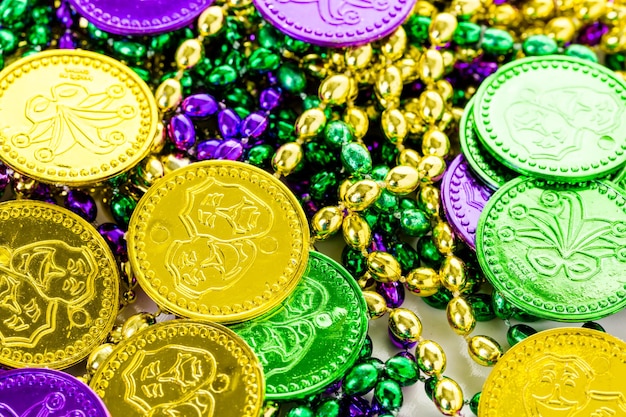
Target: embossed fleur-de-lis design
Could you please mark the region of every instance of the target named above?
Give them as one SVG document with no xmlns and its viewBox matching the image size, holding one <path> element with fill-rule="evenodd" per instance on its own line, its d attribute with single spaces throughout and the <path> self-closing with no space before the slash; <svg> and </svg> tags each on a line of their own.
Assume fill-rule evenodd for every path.
<svg viewBox="0 0 626 417">
<path fill-rule="evenodd" d="M 361 16 L 358 9 L 374 9 L 378 11 L 382 11 L 387 10 L 390 6 L 389 0 L 276 0 L 280 3 L 298 3 L 302 4 L 317 3 L 319 15 L 324 22 L 333 25 L 355 25 L 361 23 Z"/>
<path fill-rule="evenodd" d="M 116 102 L 125 95 L 125 89 L 120 85 L 112 85 L 102 92 L 90 93 L 84 86 L 68 83 L 63 83 L 52 87 L 50 95 L 37 95 L 29 99 L 26 103 L 25 116 L 32 124 L 29 131 L 15 134 L 12 138 L 12 143 L 19 148 L 35 147 L 34 156 L 39 162 L 50 162 L 78 144 L 94 154 L 107 154 L 128 140 L 122 129 L 114 129 L 124 121 L 134 117 L 136 109 L 129 105 L 120 105 Z"/>
<path fill-rule="evenodd" d="M 561 274 L 573 281 L 586 281 L 601 271 L 601 259 L 612 256 L 622 262 L 626 262 L 626 253 L 623 248 L 626 243 L 626 222 L 611 222 L 601 218 L 589 218 L 584 215 L 583 204 L 580 195 L 574 191 L 557 192 L 545 190 L 540 197 L 540 208 L 529 208 L 521 204 L 512 206 L 509 210 L 509 215 L 519 223 L 513 235 L 504 233 L 503 237 L 516 239 L 528 246 L 526 257 L 531 266 L 539 273 L 545 276 L 554 277 Z"/>
</svg>

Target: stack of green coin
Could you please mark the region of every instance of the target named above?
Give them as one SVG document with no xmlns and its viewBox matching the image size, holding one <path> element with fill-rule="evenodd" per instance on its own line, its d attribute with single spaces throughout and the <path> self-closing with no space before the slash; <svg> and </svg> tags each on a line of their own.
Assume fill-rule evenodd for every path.
<svg viewBox="0 0 626 417">
<path fill-rule="evenodd" d="M 618 173 L 626 162 L 626 85 L 610 71 L 598 64 L 562 56 L 548 56 L 520 60 L 504 66 L 482 84 L 465 114 L 461 135 L 464 152 L 472 167 L 486 183 L 498 189 L 482 212 L 476 235 L 477 254 L 482 269 L 495 288 L 515 306 L 539 317 L 560 321 L 578 322 L 597 319 L 614 313 L 626 306 L 626 199 L 621 187 L 604 178 L 612 176 L 617 180 L 625 175 Z"/>
</svg>

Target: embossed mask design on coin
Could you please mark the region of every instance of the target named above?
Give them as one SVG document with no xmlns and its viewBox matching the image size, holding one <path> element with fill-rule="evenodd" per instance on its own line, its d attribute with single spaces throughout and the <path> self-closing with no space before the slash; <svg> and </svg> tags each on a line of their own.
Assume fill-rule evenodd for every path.
<svg viewBox="0 0 626 417">
<path fill-rule="evenodd" d="M 305 276 L 300 285 L 301 290 L 294 293 L 283 303 L 283 307 L 265 319 L 271 321 L 271 326 L 265 321 L 253 322 L 248 326 L 236 331 L 251 345 L 264 368 L 264 373 L 267 378 L 290 370 L 300 362 L 306 355 L 314 341 L 324 337 L 323 333 L 325 329 L 330 329 L 334 326 L 341 326 L 347 315 L 347 311 L 341 307 L 336 307 L 329 311 L 327 307 L 330 297 L 328 291 L 322 284 L 311 278 Z M 332 337 L 334 333 L 328 333 Z"/>
<path fill-rule="evenodd" d="M 273 213 L 267 204 L 240 185 L 222 183 L 210 177 L 202 183 L 186 191 L 186 198 L 183 211 L 178 215 L 190 239 L 173 241 L 166 252 L 166 267 L 173 275 L 177 288 L 188 297 L 198 297 L 206 291 L 225 289 L 235 284 L 246 272 L 255 260 L 258 251 L 256 239 L 262 238 L 271 230 L 274 219 Z"/>
<path fill-rule="evenodd" d="M 227 374 L 216 374 L 216 359 L 210 352 L 202 349 L 172 344 L 150 351 L 139 351 L 132 360 L 121 372 L 125 387 L 124 401 L 131 405 L 147 417 L 183 416 L 188 417 L 209 417 L 213 415 L 215 404 L 213 393 L 223 392 L 229 388 L 230 378 Z"/>
<path fill-rule="evenodd" d="M 622 262 L 626 262 L 626 254 L 623 248 L 626 243 L 626 225 L 622 222 L 610 222 L 601 218 L 585 218 L 581 198 L 575 191 L 558 193 L 546 189 L 541 195 L 539 202 L 540 208 L 529 208 L 522 204 L 513 205 L 509 210 L 511 217 L 519 222 L 515 230 L 508 226 L 502 227 L 498 232 L 499 237 L 504 241 L 518 240 L 527 246 L 526 259 L 536 271 L 545 276 L 552 277 L 562 274 L 571 281 L 585 281 L 590 279 L 601 271 L 603 258 L 614 257 Z"/>
<path fill-rule="evenodd" d="M 0 402 L 0 417 L 86 417 L 86 414 L 82 410 L 78 409 L 71 410 L 66 412 L 66 397 L 63 393 L 57 392 L 49 393 L 43 400 L 37 402 L 22 413 L 17 412 L 8 404 Z"/>
<path fill-rule="evenodd" d="M 359 9 L 373 9 L 377 11 L 386 11 L 390 6 L 389 0 L 276 0 L 280 3 L 298 3 L 302 4 L 317 3 L 319 15 L 324 22 L 333 25 L 354 25 L 359 24 L 362 20 Z"/>
<path fill-rule="evenodd" d="M 95 294 L 94 283 L 96 272 L 95 258 L 89 247 L 73 247 L 62 241 L 50 240 L 24 245 L 15 249 L 11 249 L 5 246 L 0 246 L 0 324 L 0 340 L 4 346 L 34 347 L 42 337 L 55 331 L 59 304 L 65 306 L 70 326 L 83 327 L 89 325 L 91 321 L 89 315 L 82 307 L 93 300 Z"/>
<path fill-rule="evenodd" d="M 41 162 L 51 162 L 69 151 L 75 146 L 80 146 L 96 154 L 108 154 L 128 140 L 122 130 L 115 129 L 126 120 L 132 119 L 137 112 L 131 105 L 117 105 L 117 100 L 124 98 L 125 90 L 121 85 L 113 85 L 100 92 L 90 92 L 84 86 L 68 83 L 62 83 L 52 87 L 49 95 L 36 95 L 26 102 L 25 116 L 32 125 L 28 131 L 16 134 L 10 139 L 17 148 L 38 147 L 34 152 L 35 158 Z M 63 140 L 69 135 L 73 140 Z"/>
</svg>

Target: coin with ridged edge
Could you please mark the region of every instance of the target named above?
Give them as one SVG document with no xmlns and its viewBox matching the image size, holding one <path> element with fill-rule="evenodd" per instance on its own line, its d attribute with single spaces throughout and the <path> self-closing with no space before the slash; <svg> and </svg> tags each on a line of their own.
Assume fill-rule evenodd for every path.
<svg viewBox="0 0 626 417">
<path fill-rule="evenodd" d="M 309 228 L 304 212 L 295 197 L 287 187 L 275 177 L 260 169 L 240 162 L 214 160 L 195 163 L 173 171 L 155 183 L 140 200 L 130 220 L 127 237 L 130 263 L 140 285 L 159 306 L 182 317 L 208 320 L 225 323 L 241 322 L 263 314 L 282 302 L 296 287 L 307 265 L 309 244 Z"/>
<path fill-rule="evenodd" d="M 159 117 L 154 96 L 144 81 L 123 63 L 94 52 L 78 50 L 50 50 L 31 55 L 14 62 L 0 72 L 0 159 L 18 172 L 42 182 L 75 186 L 100 182 L 126 171 L 134 166 L 148 154 L 156 133 Z"/>
<path fill-rule="evenodd" d="M 0 364 L 16 368 L 29 367 L 66 368 L 79 362 L 88 356 L 94 348 L 103 343 L 113 326 L 119 303 L 119 275 L 116 262 L 106 242 L 91 224 L 70 211 L 55 205 L 29 200 L 17 200 L 0 203 L 0 347 Z"/>
<path fill-rule="evenodd" d="M 90 386 L 103 400 L 113 417 L 151 417 L 164 416 L 199 417 L 259 417 L 262 408 L 265 388 L 262 368 L 257 358 L 248 345 L 229 329 L 219 324 L 189 320 L 172 320 L 153 325 L 136 333 L 119 343 L 102 363 L 90 381 Z"/>
<path fill-rule="evenodd" d="M 361 290 L 352 276 L 339 264 L 319 252 L 311 252 L 307 269 L 302 280 L 291 295 L 276 309 L 264 316 L 230 327 L 252 347 L 262 363 L 266 380 L 266 398 L 274 400 L 285 400 L 305 397 L 320 391 L 329 384 L 340 379 L 357 358 L 367 334 L 367 307 Z"/>
<path fill-rule="evenodd" d="M 626 416 L 626 343 L 606 333 L 584 328 L 556 328 L 537 333 L 516 344 L 497 362 L 484 384 L 479 403 L 478 417 L 529 416 L 556 417 L 583 417 Z"/>
</svg>

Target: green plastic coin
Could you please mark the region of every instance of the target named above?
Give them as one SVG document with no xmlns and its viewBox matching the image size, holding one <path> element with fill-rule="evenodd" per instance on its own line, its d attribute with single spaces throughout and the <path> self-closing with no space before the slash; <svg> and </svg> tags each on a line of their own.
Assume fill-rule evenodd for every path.
<svg viewBox="0 0 626 417">
<path fill-rule="evenodd" d="M 263 365 L 266 382 L 266 400 L 286 400 L 300 398 L 319 392 L 329 384 L 341 378 L 355 362 L 364 343 L 368 329 L 367 308 L 361 291 L 353 277 L 340 265 L 321 253 L 311 252 L 305 274 L 293 293 L 274 311 L 262 317 L 230 327 L 251 346 Z"/>
<path fill-rule="evenodd" d="M 547 56 L 521 59 L 505 65 L 479 88 L 474 107 L 474 116 L 479 139 L 488 151 L 509 168 L 526 175 L 566 182 L 577 182 L 602 177 L 618 170 L 626 161 L 626 86 L 613 72 L 597 64 L 567 56 Z"/>
<path fill-rule="evenodd" d="M 505 183 L 518 175 L 517 173 L 507 168 L 496 160 L 485 149 L 478 139 L 475 131 L 473 109 L 474 98 L 468 102 L 461 120 L 459 131 L 460 143 L 461 149 L 472 170 L 481 181 L 491 189 L 496 190 Z"/>
<path fill-rule="evenodd" d="M 504 185 L 490 199 L 481 215 L 477 229 L 476 242 L 479 263 L 489 281 L 510 303 L 529 313 L 542 318 L 566 322 L 579 322 L 598 319 L 614 313 L 626 306 L 626 198 L 608 182 L 596 180 L 576 185 L 550 185 L 543 180 L 520 177 Z"/>
</svg>

